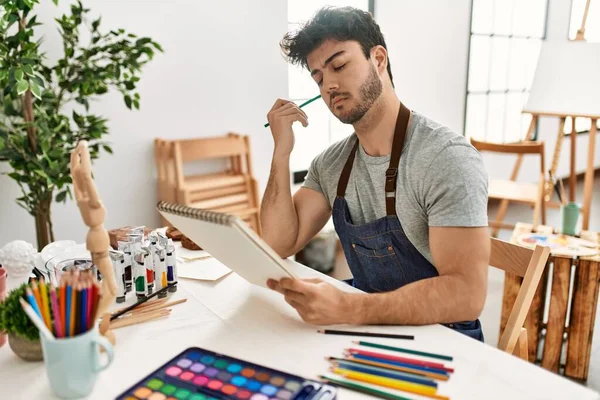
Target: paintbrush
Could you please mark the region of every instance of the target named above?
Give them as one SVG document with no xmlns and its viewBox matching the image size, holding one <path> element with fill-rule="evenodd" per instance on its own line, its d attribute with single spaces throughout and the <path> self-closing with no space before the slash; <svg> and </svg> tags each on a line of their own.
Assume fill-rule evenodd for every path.
<svg viewBox="0 0 600 400">
<path fill-rule="evenodd" d="M 45 337 L 49 340 L 55 340 L 55 336 L 52 333 L 46 326 L 45 324 L 40 318 L 29 304 L 21 297 L 19 300 L 24 311 L 29 318 L 32 322 Z"/>
<path fill-rule="evenodd" d="M 166 291 L 171 287 L 177 285 L 177 281 L 172 283 L 148 296 L 144 297 L 134 304 L 124 309 L 119 312 L 112 314 L 109 321 L 112 321 L 134 309 L 151 299 Z"/>
</svg>

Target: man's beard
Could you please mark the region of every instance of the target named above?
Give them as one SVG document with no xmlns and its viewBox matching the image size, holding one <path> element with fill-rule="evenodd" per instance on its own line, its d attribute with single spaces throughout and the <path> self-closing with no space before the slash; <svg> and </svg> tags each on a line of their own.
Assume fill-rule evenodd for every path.
<svg viewBox="0 0 600 400">
<path fill-rule="evenodd" d="M 360 100 L 358 105 L 347 113 L 343 113 L 336 116 L 342 123 L 349 124 L 353 124 L 360 120 L 364 116 L 381 94 L 382 90 L 382 84 L 378 77 L 374 66 L 371 63 L 369 75 L 366 80 L 361 86 L 359 90 Z"/>
</svg>

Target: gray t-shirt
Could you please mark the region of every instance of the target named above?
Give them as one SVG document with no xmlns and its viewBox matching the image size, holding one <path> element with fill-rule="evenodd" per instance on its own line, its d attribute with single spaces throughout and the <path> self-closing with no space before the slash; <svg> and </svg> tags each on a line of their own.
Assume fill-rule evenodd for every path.
<svg viewBox="0 0 600 400">
<path fill-rule="evenodd" d="M 488 177 L 481 154 L 462 136 L 455 133 L 449 128 L 413 111 L 411 123 L 407 130 L 404 147 L 399 164 L 396 194 L 396 212 L 405 233 L 411 242 L 423 256 L 433 263 L 429 243 L 429 227 L 477 227 L 488 226 L 487 208 L 488 194 Z M 360 144 L 346 191 L 345 198 L 349 207 L 353 223 L 358 225 L 370 222 L 385 216 L 385 172 L 389 165 L 390 155 L 377 157 L 369 156 Z M 332 208 L 336 196 L 339 177 L 357 137 L 353 134 L 332 145 L 314 159 L 311 164 L 303 186 L 323 193 Z"/>
</svg>

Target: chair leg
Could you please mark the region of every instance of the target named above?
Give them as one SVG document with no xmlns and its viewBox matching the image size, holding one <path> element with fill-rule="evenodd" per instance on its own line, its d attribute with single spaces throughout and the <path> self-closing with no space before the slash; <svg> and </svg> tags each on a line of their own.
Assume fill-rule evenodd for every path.
<svg viewBox="0 0 600 400">
<path fill-rule="evenodd" d="M 526 361 L 529 361 L 528 356 L 528 341 L 527 330 L 522 327 L 518 338 L 517 343 L 513 352 L 514 355 Z"/>
<path fill-rule="evenodd" d="M 503 199 L 500 204 L 498 212 L 496 217 L 495 222 L 500 223 L 502 223 L 505 217 L 509 203 L 509 200 L 505 199 Z M 492 231 L 492 236 L 497 238 L 500 227 L 495 227 Z"/>
</svg>

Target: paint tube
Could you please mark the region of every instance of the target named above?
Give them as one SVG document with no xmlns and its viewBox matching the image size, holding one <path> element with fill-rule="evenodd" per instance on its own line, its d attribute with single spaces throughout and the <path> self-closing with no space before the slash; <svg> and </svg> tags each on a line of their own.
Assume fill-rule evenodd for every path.
<svg viewBox="0 0 600 400">
<path fill-rule="evenodd" d="M 133 255 L 134 261 L 133 272 L 136 295 L 138 299 L 143 298 L 146 296 L 147 287 L 146 274 L 145 260 L 148 254 L 143 248 L 133 250 Z"/>
<path fill-rule="evenodd" d="M 167 286 L 168 282 L 167 281 L 166 253 L 166 249 L 159 244 L 154 247 L 153 252 L 154 263 L 155 271 L 155 286 L 156 292 L 163 288 Z M 167 296 L 167 291 L 162 291 L 164 292 L 159 293 L 158 298 L 163 298 Z"/>
<path fill-rule="evenodd" d="M 171 284 L 177 281 L 177 269 L 175 248 L 172 239 L 169 238 L 166 250 L 167 277 L 168 284 Z M 177 286 L 175 285 L 168 289 L 169 292 L 177 292 Z"/>
<path fill-rule="evenodd" d="M 130 243 L 126 242 L 118 241 L 118 250 L 124 253 L 124 275 L 126 292 L 131 292 L 133 284 L 132 263 L 132 254 L 130 248 Z"/>
<path fill-rule="evenodd" d="M 152 254 L 153 250 L 153 246 L 151 246 L 149 242 L 145 242 L 142 248 L 146 253 L 144 257 L 144 266 L 146 274 L 147 290 L 148 294 L 152 294 L 154 290 L 154 279 L 153 256 Z"/>
<path fill-rule="evenodd" d="M 125 266 L 124 253 L 121 251 L 116 251 L 111 249 L 109 252 L 113 267 L 115 278 L 117 285 L 116 302 L 119 303 L 125 302 L 126 298 L 125 277 L 125 272 L 124 268 Z"/>
</svg>

